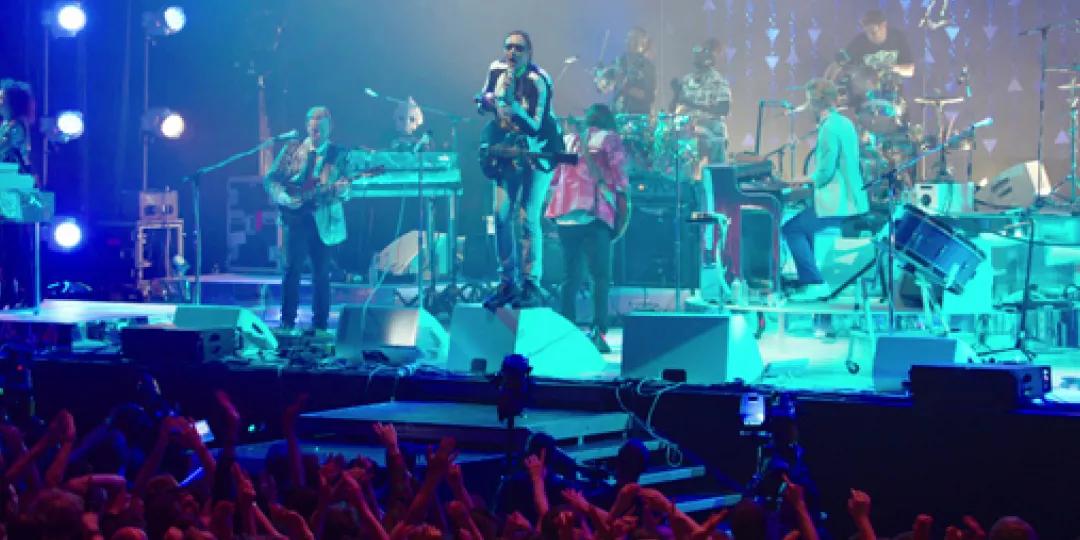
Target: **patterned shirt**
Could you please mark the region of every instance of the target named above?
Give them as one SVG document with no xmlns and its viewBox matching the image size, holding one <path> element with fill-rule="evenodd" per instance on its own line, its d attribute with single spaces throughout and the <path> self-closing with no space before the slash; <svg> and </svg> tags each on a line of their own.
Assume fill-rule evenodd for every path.
<svg viewBox="0 0 1080 540">
<path fill-rule="evenodd" d="M 628 176 L 625 171 L 626 152 L 618 133 L 589 127 L 586 136 L 588 150 L 603 178 L 603 183 L 598 193 L 598 186 L 585 159 L 580 159 L 577 165 L 562 164 L 555 170 L 551 188 L 551 197 L 545 215 L 561 223 L 585 224 L 598 217 L 614 229 L 615 223 L 615 192 L 627 193 L 629 186 Z M 576 134 L 567 134 L 564 141 L 568 150 L 583 155 L 581 138 Z"/>
</svg>

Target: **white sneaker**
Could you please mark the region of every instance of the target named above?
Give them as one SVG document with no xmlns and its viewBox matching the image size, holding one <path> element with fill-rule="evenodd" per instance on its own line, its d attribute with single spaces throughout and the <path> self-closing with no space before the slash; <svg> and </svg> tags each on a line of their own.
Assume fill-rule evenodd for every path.
<svg viewBox="0 0 1080 540">
<path fill-rule="evenodd" d="M 803 289 L 788 296 L 788 300 L 792 302 L 812 302 L 822 300 L 832 292 L 830 288 L 826 283 L 808 285 Z"/>
</svg>

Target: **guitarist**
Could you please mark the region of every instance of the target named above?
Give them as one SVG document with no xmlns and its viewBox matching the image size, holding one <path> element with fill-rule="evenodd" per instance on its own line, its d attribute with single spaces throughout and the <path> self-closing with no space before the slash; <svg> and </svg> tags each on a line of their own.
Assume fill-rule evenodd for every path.
<svg viewBox="0 0 1080 540">
<path fill-rule="evenodd" d="M 496 181 L 495 210 L 497 253 L 499 264 L 500 283 L 495 292 L 484 301 L 484 306 L 492 311 L 510 303 L 515 308 L 537 307 L 543 303 L 539 286 L 542 264 L 542 241 L 541 220 L 544 201 L 551 179 L 551 170 L 527 161 L 512 160 L 492 170 L 486 170 Z M 532 152 L 560 152 L 563 143 L 552 109 L 552 80 L 546 71 L 532 63 L 533 46 L 529 34 L 516 29 L 505 36 L 504 43 L 504 56 L 491 64 L 477 102 L 480 112 L 493 112 L 497 117 L 484 128 L 483 145 L 489 147 L 500 145 L 519 145 Z"/>
<path fill-rule="evenodd" d="M 576 321 L 576 294 L 581 289 L 582 261 L 586 262 L 594 285 L 594 318 L 589 337 L 601 353 L 612 352 L 604 337 L 607 329 L 608 294 L 611 277 L 611 244 L 623 231 L 628 221 L 629 199 L 629 181 L 625 171 L 626 155 L 622 140 L 616 131 L 615 116 L 606 104 L 594 104 L 585 111 L 585 133 L 569 134 L 565 137 L 567 149 L 582 156 L 576 165 L 559 165 L 554 174 L 552 194 L 545 216 L 556 221 L 564 255 L 565 279 L 561 289 L 562 314 L 572 321 Z"/>
<path fill-rule="evenodd" d="M 285 270 L 282 282 L 281 328 L 290 332 L 295 329 L 299 300 L 300 277 L 305 261 L 310 256 L 314 291 L 312 310 L 314 333 L 327 331 L 330 304 L 329 247 L 339 244 L 346 239 L 345 215 L 342 201 L 348 197 L 349 180 L 342 180 L 347 165 L 345 148 L 330 141 L 332 124 L 330 112 L 326 107 L 316 106 L 308 111 L 306 119 L 307 138 L 284 147 L 278 155 L 265 179 L 265 185 L 272 201 L 281 208 L 281 220 L 285 230 Z"/>
</svg>

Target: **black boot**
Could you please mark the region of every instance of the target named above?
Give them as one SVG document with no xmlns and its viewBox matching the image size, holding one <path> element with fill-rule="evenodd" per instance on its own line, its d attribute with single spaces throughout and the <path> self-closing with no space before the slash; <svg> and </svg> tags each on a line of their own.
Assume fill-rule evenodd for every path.
<svg viewBox="0 0 1080 540">
<path fill-rule="evenodd" d="M 524 280 L 517 298 L 514 299 L 512 304 L 515 309 L 523 309 L 540 307 L 544 307 L 544 301 L 543 294 L 539 287 L 531 279 Z"/>
<path fill-rule="evenodd" d="M 494 311 L 514 301 L 520 292 L 513 282 L 502 281 L 493 293 L 484 299 L 482 306 L 490 311 Z"/>
<path fill-rule="evenodd" d="M 600 353 L 605 354 L 611 353 L 612 350 L 606 341 L 602 332 L 597 329 L 592 329 L 588 335 L 590 340 Z"/>
</svg>

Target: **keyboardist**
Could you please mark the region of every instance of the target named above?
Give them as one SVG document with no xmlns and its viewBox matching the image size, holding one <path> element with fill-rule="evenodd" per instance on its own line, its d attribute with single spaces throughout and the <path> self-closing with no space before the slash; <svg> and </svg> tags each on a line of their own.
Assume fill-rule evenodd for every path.
<svg viewBox="0 0 1080 540">
<path fill-rule="evenodd" d="M 30 127 L 34 119 L 35 101 L 30 86 L 23 82 L 6 79 L 0 82 L 0 162 L 18 164 L 19 174 L 31 174 L 30 147 Z M 33 259 L 27 256 L 31 243 L 26 228 L 18 224 L 6 222 L 0 216 L 0 245 L 5 246 L 0 252 L 0 309 L 28 305 L 30 301 L 29 286 L 31 279 L 32 268 L 29 262 Z"/>
<path fill-rule="evenodd" d="M 797 290 L 788 296 L 791 301 L 814 301 L 827 296 L 830 292 L 817 266 L 814 254 L 814 235 L 824 229 L 839 227 L 849 218 L 869 212 L 869 201 L 861 175 L 859 157 L 858 134 L 852 122 L 836 110 L 838 92 L 834 83 L 824 79 L 813 79 L 806 85 L 807 102 L 818 118 L 817 157 L 815 170 L 808 177 L 799 180 L 813 185 L 813 202 L 784 225 L 782 233 L 792 255 L 798 274 Z"/>
</svg>

